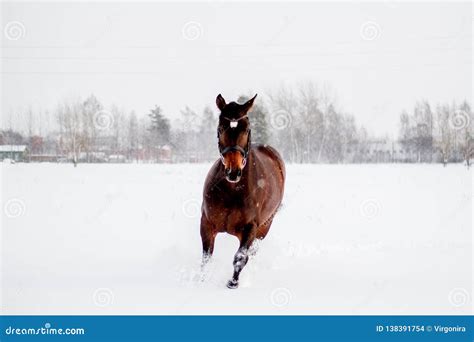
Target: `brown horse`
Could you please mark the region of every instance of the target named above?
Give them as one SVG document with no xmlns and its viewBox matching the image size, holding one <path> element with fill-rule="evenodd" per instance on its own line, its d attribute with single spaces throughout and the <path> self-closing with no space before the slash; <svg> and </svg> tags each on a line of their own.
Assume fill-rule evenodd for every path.
<svg viewBox="0 0 474 342">
<path fill-rule="evenodd" d="M 213 253 L 215 238 L 218 233 L 225 232 L 235 236 L 240 240 L 240 245 L 233 262 L 234 270 L 233 277 L 226 285 L 230 288 L 237 288 L 240 273 L 248 261 L 250 248 L 256 239 L 262 239 L 267 235 L 275 215 L 281 203 L 284 191 L 285 173 L 284 163 L 278 152 L 270 146 L 264 145 L 251 146 L 251 132 L 248 114 L 257 95 L 244 104 L 233 102 L 226 104 L 224 98 L 219 94 L 216 99 L 217 106 L 220 110 L 219 123 L 217 132 L 220 160 L 216 161 L 208 173 L 204 186 L 200 232 L 202 240 L 203 252 L 203 266 L 208 262 Z"/>
</svg>

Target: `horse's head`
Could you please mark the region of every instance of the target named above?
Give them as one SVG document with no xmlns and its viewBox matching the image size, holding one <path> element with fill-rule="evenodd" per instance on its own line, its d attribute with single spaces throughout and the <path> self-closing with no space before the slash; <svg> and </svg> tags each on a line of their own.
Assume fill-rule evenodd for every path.
<svg viewBox="0 0 474 342">
<path fill-rule="evenodd" d="M 216 99 L 216 103 L 221 112 L 219 116 L 219 124 L 217 134 L 220 157 L 225 169 L 226 179 L 230 182 L 237 183 L 240 179 L 244 168 L 246 164 L 250 147 L 251 133 L 249 120 L 247 115 L 252 106 L 257 95 L 243 104 L 239 104 L 235 102 L 226 103 L 223 97 L 219 94 Z"/>
</svg>

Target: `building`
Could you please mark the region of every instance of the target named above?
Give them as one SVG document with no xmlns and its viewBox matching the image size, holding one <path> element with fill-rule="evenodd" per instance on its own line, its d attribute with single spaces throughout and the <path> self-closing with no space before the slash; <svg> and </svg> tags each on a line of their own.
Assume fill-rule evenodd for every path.
<svg viewBox="0 0 474 342">
<path fill-rule="evenodd" d="M 28 161 L 28 149 L 26 145 L 0 145 L 0 161 L 2 161 L 6 159 L 10 159 L 15 161 L 16 162 L 21 162 Z"/>
<path fill-rule="evenodd" d="M 55 154 L 30 154 L 28 160 L 31 162 L 58 162 L 59 156 Z"/>
<path fill-rule="evenodd" d="M 365 158 L 367 162 L 376 163 L 404 162 L 417 162 L 417 153 L 408 149 L 399 141 L 392 141 L 388 139 L 380 139 L 378 140 L 372 140 L 367 143 L 366 157 Z"/>
</svg>

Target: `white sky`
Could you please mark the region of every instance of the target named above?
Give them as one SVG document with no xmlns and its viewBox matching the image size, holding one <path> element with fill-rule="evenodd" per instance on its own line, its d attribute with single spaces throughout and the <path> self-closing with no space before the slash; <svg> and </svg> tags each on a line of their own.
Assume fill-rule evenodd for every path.
<svg viewBox="0 0 474 342">
<path fill-rule="evenodd" d="M 418 3 L 381 1 L 377 3 L 345 2 L 270 2 L 260 3 L 215 1 L 202 3 L 158 3 L 110 2 L 97 4 L 63 2 L 1 3 L 2 31 L 11 20 L 21 22 L 25 29 L 25 36 L 17 40 L 9 40 L 2 34 L 2 115 L 23 108 L 53 109 L 62 99 L 94 94 L 107 106 L 114 103 L 127 110 L 136 110 L 139 115 L 144 115 L 156 104 L 162 106 L 166 115 L 173 119 L 186 104 L 200 112 L 207 103 L 213 107 L 216 95 L 221 92 L 229 102 L 242 93 L 256 92 L 262 95 L 281 84 L 310 80 L 320 83 L 329 83 L 337 92 L 339 105 L 374 133 L 396 133 L 400 110 L 411 109 L 417 100 L 425 99 L 434 104 L 438 102 L 472 100 L 472 36 L 473 15 L 471 2 Z M 363 40 L 360 26 L 373 21 L 380 29 L 376 40 Z M 183 27 L 190 22 L 198 22 L 201 28 L 198 39 L 188 40 L 183 37 Z"/>
</svg>

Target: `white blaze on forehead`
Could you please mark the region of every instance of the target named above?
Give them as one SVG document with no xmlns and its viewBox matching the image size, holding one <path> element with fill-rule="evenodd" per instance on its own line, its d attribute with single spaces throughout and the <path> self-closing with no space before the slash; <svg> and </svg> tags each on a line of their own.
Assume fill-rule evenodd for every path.
<svg viewBox="0 0 474 342">
<path fill-rule="evenodd" d="M 236 128 L 238 126 L 238 122 L 237 120 L 234 120 L 230 121 L 230 127 L 232 128 Z"/>
</svg>

